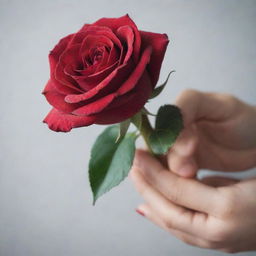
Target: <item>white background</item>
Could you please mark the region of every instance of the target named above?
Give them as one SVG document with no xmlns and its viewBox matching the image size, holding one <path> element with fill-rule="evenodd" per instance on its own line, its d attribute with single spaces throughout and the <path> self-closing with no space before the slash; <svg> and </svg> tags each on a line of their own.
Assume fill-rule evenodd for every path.
<svg viewBox="0 0 256 256">
<path fill-rule="evenodd" d="M 0 0 L 0 110 L 0 168 L 0 256 L 119 256 L 138 255 L 159 256 L 172 255 L 179 256 L 222 255 L 222 253 L 195 248 L 184 244 L 136 214 L 133 209 L 142 201 L 133 188 L 131 182 L 127 180 L 100 199 L 94 208 L 91 204 L 92 199 L 87 178 L 87 167 L 90 149 L 96 137 L 104 127 L 94 126 L 74 130 L 69 134 L 56 133 L 49 130 L 42 120 L 50 109 L 44 97 L 40 94 L 49 76 L 49 71 L 47 55 L 60 38 L 76 31 L 85 23 L 90 23 L 102 17 L 117 17 L 129 13 L 141 30 L 153 31 L 169 34 L 170 42 L 161 73 L 160 82 L 164 80 L 170 70 L 175 69 L 176 73 L 172 75 L 164 93 L 149 105 L 149 109 L 154 112 L 162 103 L 173 103 L 177 95 L 186 88 L 193 88 L 205 91 L 214 91 L 231 93 L 250 103 L 255 105 L 256 87 L 255 79 L 256 63 L 256 1 L 217 0 L 213 1 L 185 0 L 167 1 L 139 0 L 105 0 L 99 1 L 89 0 L 46 0 L 42 1 L 8 0 Z M 255 255 L 255 253 L 246 253 L 240 255 Z"/>
</svg>

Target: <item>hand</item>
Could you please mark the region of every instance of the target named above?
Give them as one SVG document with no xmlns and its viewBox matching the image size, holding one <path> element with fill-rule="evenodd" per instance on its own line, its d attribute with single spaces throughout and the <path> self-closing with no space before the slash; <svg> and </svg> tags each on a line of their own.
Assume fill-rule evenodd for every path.
<svg viewBox="0 0 256 256">
<path fill-rule="evenodd" d="M 208 177 L 203 182 L 178 176 L 163 167 L 163 165 L 148 153 L 143 151 L 137 151 L 133 167 L 130 174 L 136 188 L 146 202 L 137 208 L 147 218 L 162 228 L 174 234 L 175 236 L 189 244 L 203 248 L 216 249 L 227 252 L 235 252 L 252 250 L 256 250 L 256 179 L 252 179 L 241 181 L 220 177 Z"/>
<path fill-rule="evenodd" d="M 256 166 L 256 107 L 247 104 L 228 94 L 210 93 L 205 93 L 193 90 L 186 90 L 178 97 L 175 104 L 180 107 L 183 114 L 184 124 L 184 128 L 173 147 L 170 150 L 167 157 L 169 169 L 181 176 L 186 177 L 193 177 L 199 168 L 226 171 L 242 171 Z"/>
</svg>

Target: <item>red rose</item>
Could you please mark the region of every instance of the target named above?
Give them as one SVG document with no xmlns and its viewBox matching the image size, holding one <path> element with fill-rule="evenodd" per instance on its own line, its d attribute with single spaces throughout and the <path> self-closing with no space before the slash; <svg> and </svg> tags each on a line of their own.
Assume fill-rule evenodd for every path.
<svg viewBox="0 0 256 256">
<path fill-rule="evenodd" d="M 166 34 L 162 34 L 140 31 L 128 15 L 118 18 L 103 18 L 92 24 L 86 24 L 76 33 L 67 36 L 60 40 L 60 41 L 49 54 L 50 70 L 50 78 L 44 89 L 43 93 L 48 101 L 53 107 L 44 120 L 52 130 L 57 131 L 67 132 L 76 127 L 87 126 L 93 124 L 111 124 L 120 122 L 136 114 L 144 105 L 150 96 L 158 80 L 160 70 L 168 42 L 168 38 Z"/>
</svg>

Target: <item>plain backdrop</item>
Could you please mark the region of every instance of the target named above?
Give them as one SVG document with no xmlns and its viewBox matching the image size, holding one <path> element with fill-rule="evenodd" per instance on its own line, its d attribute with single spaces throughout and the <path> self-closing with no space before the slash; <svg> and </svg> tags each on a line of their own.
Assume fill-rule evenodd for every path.
<svg viewBox="0 0 256 256">
<path fill-rule="evenodd" d="M 165 0 L 161 1 L 145 0 L 97 0 L 46 0 L 42 1 L 30 0 L 0 0 L 0 70 L 1 74 L 0 99 L 0 223 L 0 256 L 125 256 L 132 255 L 165 256 L 173 255 L 177 256 L 224 255 L 218 252 L 195 248 L 184 244 L 169 234 L 135 213 L 134 209 L 142 200 L 128 179 L 117 188 L 100 198 L 95 207 L 92 206 L 92 198 L 87 177 L 87 166 L 91 147 L 97 135 L 103 130 L 104 126 L 93 126 L 86 128 L 75 129 L 68 134 L 51 132 L 41 121 L 50 109 L 41 92 L 49 76 L 48 53 L 61 37 L 76 31 L 85 23 L 90 23 L 102 17 L 118 17 L 128 13 L 141 30 L 160 32 L 169 34 L 170 41 L 161 72 L 160 82 L 164 81 L 169 71 L 175 68 L 176 72 L 171 77 L 164 93 L 147 106 L 154 113 L 162 103 L 173 103 L 177 95 L 187 88 L 194 88 L 199 90 L 231 93 L 251 104 L 255 104 L 256 88 L 255 78 L 256 64 L 256 1 L 220 0 L 211 1 L 189 0 Z M 237 255 L 256 255 L 252 252 Z"/>
</svg>

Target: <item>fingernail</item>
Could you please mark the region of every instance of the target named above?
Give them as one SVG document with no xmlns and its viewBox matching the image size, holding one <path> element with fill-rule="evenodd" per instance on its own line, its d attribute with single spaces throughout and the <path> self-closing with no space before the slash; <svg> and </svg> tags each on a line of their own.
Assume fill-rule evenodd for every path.
<svg viewBox="0 0 256 256">
<path fill-rule="evenodd" d="M 142 216 L 144 217 L 145 215 L 140 209 L 136 209 L 136 212 Z"/>
</svg>

